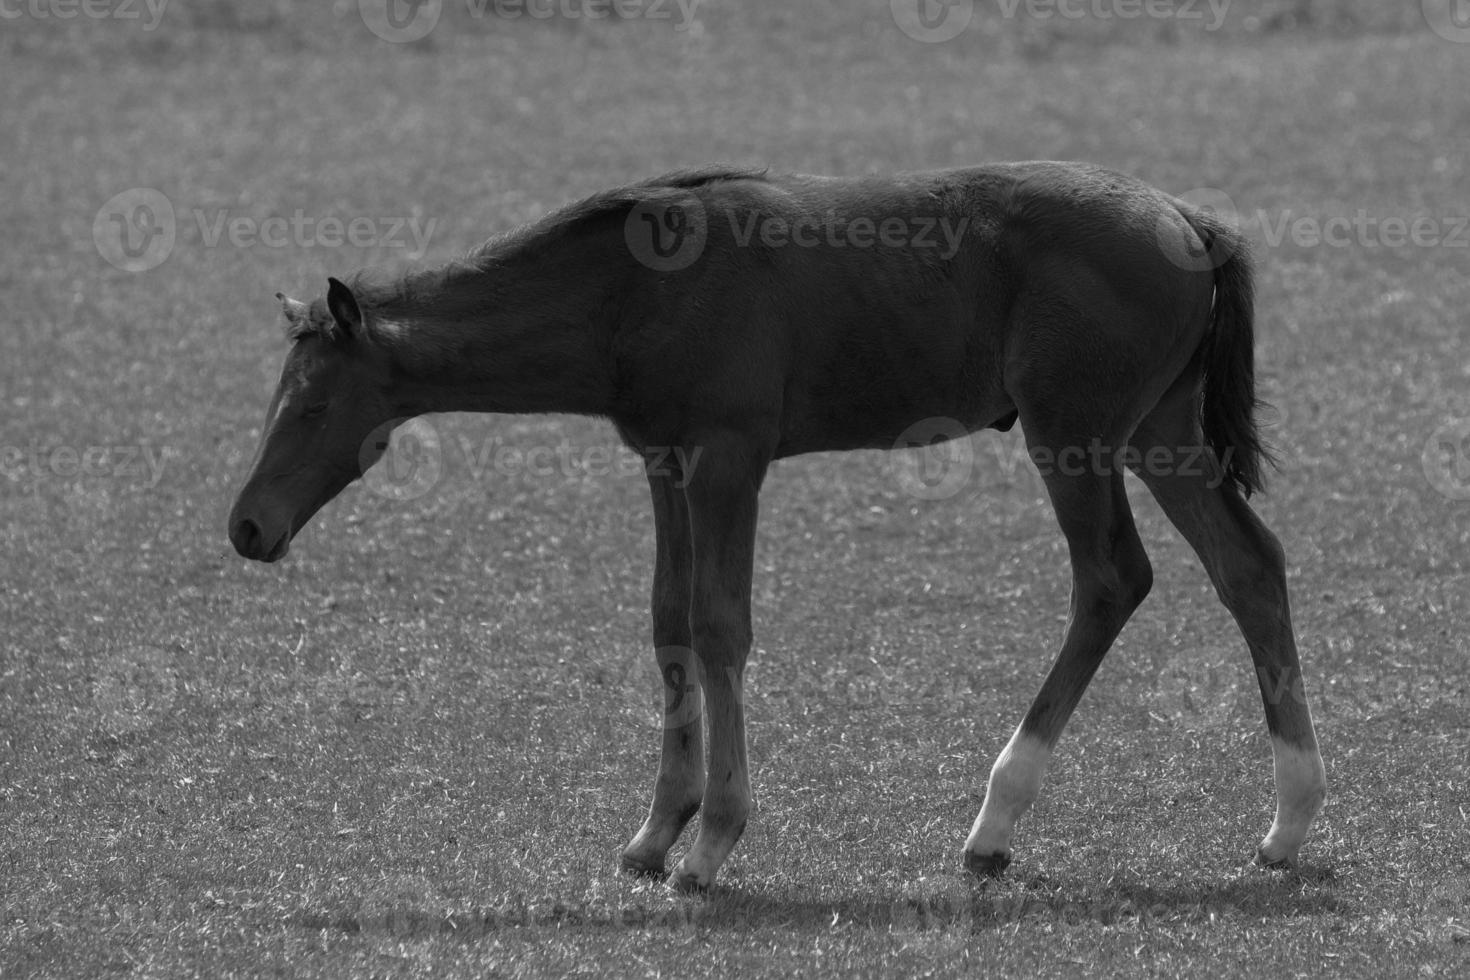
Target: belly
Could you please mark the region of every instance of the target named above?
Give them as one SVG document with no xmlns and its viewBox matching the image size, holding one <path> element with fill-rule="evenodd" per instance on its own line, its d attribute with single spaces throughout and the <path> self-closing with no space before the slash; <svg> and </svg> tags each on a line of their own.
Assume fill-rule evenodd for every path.
<svg viewBox="0 0 1470 980">
<path fill-rule="evenodd" d="M 989 426 L 1008 428 L 1015 418 L 1015 408 L 1001 386 L 999 358 L 976 345 L 960 342 L 925 343 L 922 336 L 911 333 L 889 344 L 850 344 L 832 352 L 825 360 L 799 365 L 785 391 L 780 456 L 819 451 L 865 448 L 896 448 L 956 437 Z"/>
</svg>

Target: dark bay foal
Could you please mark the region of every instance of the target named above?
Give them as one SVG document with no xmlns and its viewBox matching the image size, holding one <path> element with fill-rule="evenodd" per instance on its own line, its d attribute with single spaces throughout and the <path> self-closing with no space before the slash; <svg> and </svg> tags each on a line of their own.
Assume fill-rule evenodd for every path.
<svg viewBox="0 0 1470 980">
<path fill-rule="evenodd" d="M 1281 547 L 1244 499 L 1260 486 L 1263 455 L 1254 418 L 1252 276 L 1240 237 L 1223 223 L 1133 179 L 1082 164 L 1026 163 L 881 178 L 837 179 L 719 170 L 683 172 L 591 197 L 440 269 L 387 279 L 330 280 L 326 296 L 308 304 L 282 299 L 291 345 L 251 471 L 229 518 L 229 535 L 242 556 L 274 562 L 312 515 L 382 454 L 386 428 L 425 412 L 573 412 L 610 418 L 629 447 L 661 463 L 648 469 L 657 536 L 652 605 L 655 654 L 664 678 L 666 711 L 661 760 L 648 818 L 622 855 L 628 870 L 658 874 L 687 821 L 702 810 L 698 838 L 672 874 L 678 888 L 707 888 L 742 832 L 750 805 L 741 682 L 751 642 L 751 590 L 758 493 L 771 460 L 806 452 L 901 445 L 940 419 L 951 433 L 1020 423 L 1069 546 L 1073 580 L 1070 618 L 1062 648 L 1033 703 L 993 767 L 983 805 L 963 850 L 968 868 L 996 874 L 1010 861 L 1013 828 L 1036 797 L 1053 747 L 1111 643 L 1150 589 L 1151 571 L 1125 495 L 1123 469 L 1133 468 L 1198 554 L 1244 636 L 1255 664 L 1274 750 L 1278 811 L 1256 857 L 1268 866 L 1293 863 L 1326 791 L 1291 625 Z"/>
</svg>

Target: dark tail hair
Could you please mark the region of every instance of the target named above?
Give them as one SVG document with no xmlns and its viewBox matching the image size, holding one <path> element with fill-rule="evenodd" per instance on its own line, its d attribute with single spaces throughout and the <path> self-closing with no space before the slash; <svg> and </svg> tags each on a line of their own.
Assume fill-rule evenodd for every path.
<svg viewBox="0 0 1470 980">
<path fill-rule="evenodd" d="M 1200 351 L 1204 382 L 1201 418 L 1204 434 L 1223 469 L 1226 480 L 1247 496 L 1264 488 L 1264 465 L 1275 465 L 1275 458 L 1260 437 L 1256 411 L 1264 405 L 1256 397 L 1254 363 L 1254 279 L 1247 240 L 1234 228 L 1210 214 L 1191 209 L 1181 211 L 1204 243 L 1206 257 L 1214 269 L 1214 296 L 1210 327 Z"/>
</svg>

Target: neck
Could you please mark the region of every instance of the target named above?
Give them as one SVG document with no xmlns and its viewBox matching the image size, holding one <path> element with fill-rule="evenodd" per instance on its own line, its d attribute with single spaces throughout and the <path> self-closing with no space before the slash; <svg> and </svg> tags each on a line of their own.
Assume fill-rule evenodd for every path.
<svg viewBox="0 0 1470 980">
<path fill-rule="evenodd" d="M 402 378 L 402 400 L 406 415 L 424 412 L 565 413 L 604 415 L 610 411 L 614 390 L 607 309 L 613 283 L 585 268 L 577 269 L 551 259 L 486 270 L 461 266 L 441 275 L 430 288 L 404 290 L 416 299 L 395 304 L 379 328 Z"/>
</svg>

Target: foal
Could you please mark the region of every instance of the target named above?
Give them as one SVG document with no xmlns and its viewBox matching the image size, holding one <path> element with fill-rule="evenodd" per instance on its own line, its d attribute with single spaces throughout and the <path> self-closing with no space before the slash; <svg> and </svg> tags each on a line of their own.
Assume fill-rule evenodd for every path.
<svg viewBox="0 0 1470 980">
<path fill-rule="evenodd" d="M 1037 796 L 1054 745 L 1112 642 L 1151 587 L 1151 570 L 1126 498 L 1123 469 L 1133 468 L 1198 554 L 1244 636 L 1255 664 L 1274 752 L 1278 810 L 1255 858 L 1270 867 L 1292 863 L 1325 796 L 1325 781 L 1291 628 L 1282 549 L 1244 499 L 1260 487 L 1263 453 L 1254 418 L 1252 275 L 1241 238 L 1225 224 L 1131 178 L 1076 163 L 1022 163 L 879 178 L 839 179 L 715 169 L 674 174 L 590 197 L 442 268 L 384 280 L 361 274 L 308 305 L 282 298 L 291 345 L 249 476 L 229 517 L 229 536 L 243 557 L 275 562 L 312 515 L 383 454 L 389 428 L 424 412 L 571 412 L 610 418 L 628 447 L 661 464 L 647 467 L 657 536 L 652 605 L 655 655 L 664 679 L 666 712 L 660 766 L 647 819 L 622 854 L 630 872 L 662 874 L 667 853 L 695 812 L 703 813 L 697 837 L 672 874 L 676 888 L 706 889 L 743 831 L 750 805 L 741 681 L 751 643 L 750 604 L 758 493 L 771 460 L 816 451 L 904 445 L 915 425 L 954 432 L 1021 425 L 1068 544 L 1074 583 L 1066 638 L 1041 689 L 992 769 L 984 802 L 963 850 L 968 869 L 996 875 L 1010 862 L 1013 828 Z"/>
</svg>

